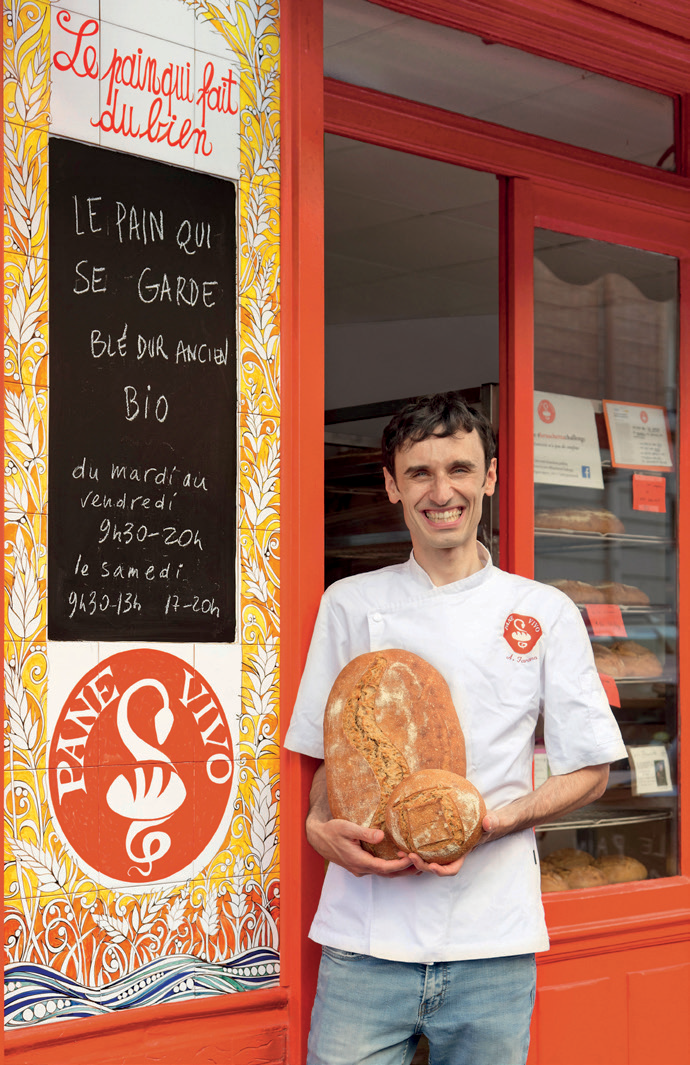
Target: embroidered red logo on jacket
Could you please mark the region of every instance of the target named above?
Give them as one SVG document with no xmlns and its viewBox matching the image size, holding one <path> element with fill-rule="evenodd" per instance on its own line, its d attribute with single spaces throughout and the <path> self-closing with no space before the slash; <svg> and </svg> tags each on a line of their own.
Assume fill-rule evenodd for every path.
<svg viewBox="0 0 690 1065">
<path fill-rule="evenodd" d="M 503 635 L 511 650 L 521 655 L 528 654 L 534 647 L 542 634 L 542 630 L 538 621 L 530 616 L 513 613 L 505 620 Z"/>
</svg>

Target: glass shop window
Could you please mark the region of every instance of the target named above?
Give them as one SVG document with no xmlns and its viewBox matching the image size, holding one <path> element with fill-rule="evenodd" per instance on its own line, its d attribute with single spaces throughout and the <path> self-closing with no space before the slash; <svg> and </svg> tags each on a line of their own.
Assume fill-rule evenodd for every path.
<svg viewBox="0 0 690 1065">
<path fill-rule="evenodd" d="M 678 278 L 675 258 L 544 230 L 535 231 L 535 578 L 558 586 L 580 607 L 592 640 L 596 662 L 627 748 L 628 758 L 612 765 L 608 789 L 600 800 L 537 830 L 544 891 L 555 891 L 672 876 L 678 872 L 678 804 L 677 781 L 678 725 L 677 538 Z M 538 741 L 535 759 L 535 784 L 549 773 L 547 752 Z"/>
</svg>

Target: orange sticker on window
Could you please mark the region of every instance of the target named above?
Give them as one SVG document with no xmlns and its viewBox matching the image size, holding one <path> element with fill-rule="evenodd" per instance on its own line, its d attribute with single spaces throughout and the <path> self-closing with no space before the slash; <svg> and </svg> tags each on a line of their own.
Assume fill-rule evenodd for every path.
<svg viewBox="0 0 690 1065">
<path fill-rule="evenodd" d="M 620 698 L 615 680 L 614 678 L 607 674 L 600 673 L 599 676 L 610 705 L 620 707 Z"/>
<path fill-rule="evenodd" d="M 607 636 L 626 637 L 627 635 L 620 606 L 613 604 L 587 604 L 586 608 L 589 624 L 593 634 L 599 636 Z"/>
<path fill-rule="evenodd" d="M 633 506 L 634 510 L 662 513 L 666 513 L 665 487 L 666 483 L 664 476 L 653 476 L 635 473 L 632 478 Z"/>
</svg>

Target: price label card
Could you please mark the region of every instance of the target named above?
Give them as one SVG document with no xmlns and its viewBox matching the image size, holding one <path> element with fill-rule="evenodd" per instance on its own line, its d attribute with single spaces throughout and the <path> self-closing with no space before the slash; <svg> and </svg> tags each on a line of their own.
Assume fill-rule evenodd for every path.
<svg viewBox="0 0 690 1065">
<path fill-rule="evenodd" d="M 620 606 L 613 604 L 587 604 L 586 608 L 589 624 L 593 634 L 599 636 L 627 637 Z"/>
<path fill-rule="evenodd" d="M 635 473 L 632 478 L 633 510 L 661 513 L 666 513 L 666 498 L 665 494 L 666 482 L 664 476 L 653 476 Z"/>
<path fill-rule="evenodd" d="M 633 403 L 621 403 L 609 400 L 602 400 L 609 440 L 612 466 L 616 467 L 662 471 L 671 469 L 673 465 L 669 432 L 665 408 L 658 406 L 649 406 Z"/>
<path fill-rule="evenodd" d="M 534 785 L 535 790 L 545 782 L 551 774 L 549 769 L 547 757 L 545 750 L 535 750 L 533 767 Z"/>
<path fill-rule="evenodd" d="M 603 686 L 610 705 L 613 706 L 620 707 L 620 696 L 614 678 L 609 675 L 600 673 L 599 676 Z"/>
<path fill-rule="evenodd" d="M 645 795 L 671 791 L 673 786 L 669 761 L 666 747 L 661 744 L 635 747 L 629 746 L 627 750 L 632 772 L 632 795 Z"/>
</svg>

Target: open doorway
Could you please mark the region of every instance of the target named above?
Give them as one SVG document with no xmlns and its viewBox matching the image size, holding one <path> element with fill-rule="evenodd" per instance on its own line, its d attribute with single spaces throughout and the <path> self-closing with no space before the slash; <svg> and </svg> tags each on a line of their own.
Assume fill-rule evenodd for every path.
<svg viewBox="0 0 690 1065">
<path fill-rule="evenodd" d="M 384 424 L 406 399 L 429 393 L 460 389 L 473 405 L 480 404 L 495 423 L 497 419 L 497 387 L 499 371 L 498 182 L 494 175 L 334 135 L 325 135 L 325 365 L 326 387 L 325 464 L 326 584 L 348 575 L 405 560 L 412 546 L 398 507 L 392 507 L 383 491 L 379 441 Z M 497 560 L 497 518 L 495 501 L 484 515 L 481 534 Z"/>
</svg>

